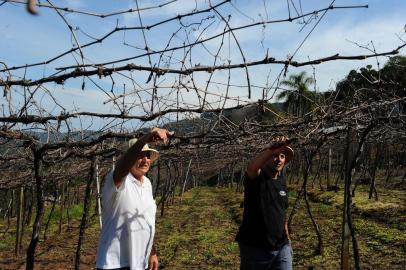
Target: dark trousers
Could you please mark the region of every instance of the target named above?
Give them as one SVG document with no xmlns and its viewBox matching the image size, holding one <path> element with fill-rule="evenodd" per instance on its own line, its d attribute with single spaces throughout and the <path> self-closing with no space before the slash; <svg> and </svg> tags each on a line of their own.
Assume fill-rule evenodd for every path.
<svg viewBox="0 0 406 270">
<path fill-rule="evenodd" d="M 243 244 L 239 243 L 240 251 L 240 260 L 241 258 L 240 270 L 292 270 L 292 259 L 293 253 L 290 241 L 279 249 L 280 250 L 273 251 L 247 246 Z"/>
</svg>

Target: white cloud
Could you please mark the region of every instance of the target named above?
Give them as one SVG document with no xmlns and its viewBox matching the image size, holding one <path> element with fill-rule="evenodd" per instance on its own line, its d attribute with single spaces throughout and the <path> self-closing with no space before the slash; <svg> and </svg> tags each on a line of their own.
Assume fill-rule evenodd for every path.
<svg viewBox="0 0 406 270">
<path fill-rule="evenodd" d="M 372 41 L 378 53 L 390 51 L 396 48 L 401 42 L 395 35 L 404 24 L 404 19 L 397 17 L 392 17 L 384 20 L 378 19 L 365 20 L 357 25 L 350 22 L 342 21 L 315 33 L 304 45 L 300 50 L 295 58 L 298 61 L 307 61 L 308 58 L 313 59 L 330 56 L 338 53 L 342 56 L 371 54 L 372 52 L 360 47 L 353 43 L 353 41 L 363 46 L 366 45 L 372 50 L 371 41 Z M 362 61 L 351 61 L 345 60 L 335 61 L 319 64 L 316 68 L 319 79 L 319 85 L 321 89 L 326 90 L 329 85 L 331 80 L 337 81 L 343 79 L 351 69 L 355 69 L 370 64 L 376 68 L 376 58 L 370 58 Z M 380 57 L 379 60 L 382 67 L 387 58 Z M 290 68 L 291 72 L 296 72 L 294 68 Z M 291 45 L 291 52 L 295 48 Z M 310 67 L 305 68 L 310 71 Z"/>
</svg>

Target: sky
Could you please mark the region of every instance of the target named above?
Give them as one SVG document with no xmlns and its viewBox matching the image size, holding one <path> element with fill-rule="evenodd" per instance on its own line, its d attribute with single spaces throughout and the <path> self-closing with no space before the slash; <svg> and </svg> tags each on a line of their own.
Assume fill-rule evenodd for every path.
<svg viewBox="0 0 406 270">
<path fill-rule="evenodd" d="M 293 55 L 293 60 L 301 62 L 338 54 L 345 56 L 385 52 L 390 51 L 405 43 L 405 21 L 406 0 L 367 0 L 361 1 L 339 0 L 333 1 L 322 0 L 255 1 L 233 0 L 216 8 L 216 12 L 203 13 L 162 24 L 143 32 L 138 30 L 116 31 L 101 43 L 83 49 L 85 64 L 100 64 L 129 57 L 134 59 L 104 66 L 117 67 L 132 63 L 136 65 L 151 66 L 158 65 L 175 69 L 207 65 L 238 64 L 262 60 L 267 55 L 278 60 L 284 60 Z M 163 1 L 154 0 L 144 1 L 69 0 L 65 1 L 40 1 L 43 4 L 102 14 L 133 8 L 153 7 L 167 3 L 163 7 L 101 18 L 77 13 L 61 12 L 62 17 L 53 9 L 39 7 L 37 16 L 30 15 L 22 4 L 0 1 L 0 69 L 5 64 L 10 67 L 47 61 L 79 44 L 82 46 L 113 31 L 117 27 L 136 27 L 142 25 L 147 26 L 181 14 L 214 6 L 222 1 L 193 0 Z M 196 108 L 200 105 L 195 91 L 181 89 L 178 93 L 173 86 L 195 84 L 202 92 L 206 89 L 214 95 L 208 95 L 206 109 L 254 102 L 262 98 L 264 86 L 269 100 L 274 102 L 277 94 L 270 86 L 276 86 L 278 81 L 303 71 L 316 78 L 316 84 L 310 87 L 316 91 L 334 90 L 336 83 L 345 78 L 349 71 L 369 65 L 381 69 L 388 58 L 381 57 L 357 61 L 331 61 L 319 65 L 297 68 L 290 66 L 285 78 L 278 77 L 285 67 L 281 65 L 261 65 L 248 68 L 251 99 L 248 98 L 247 76 L 245 68 L 212 72 L 196 72 L 191 76 L 165 74 L 157 78 L 161 100 L 155 102 L 155 110 L 177 107 L 176 98 L 180 96 L 180 105 Z M 117 113 L 124 102 L 131 115 L 148 115 L 151 107 L 151 91 L 134 92 L 141 89 L 152 89 L 153 83 L 148 81 L 149 73 L 133 71 L 102 78 L 97 77 L 70 79 L 62 85 L 51 83 L 46 84 L 35 92 L 36 104 L 29 107 L 32 113 L 43 115 L 55 115 L 61 112 L 86 111 L 105 113 Z M 188 49 L 181 49 L 164 55 L 160 62 L 159 54 L 149 57 L 136 57 L 143 54 L 147 43 L 149 49 L 155 51 L 190 43 L 222 33 L 228 27 L 234 28 L 259 22 L 287 19 L 301 13 L 308 13 L 328 7 L 333 2 L 335 6 L 359 6 L 368 5 L 368 8 L 334 9 L 307 16 L 308 24 L 304 24 L 302 19 L 291 22 L 269 23 L 234 31 Z M 5 80 L 9 75 L 14 79 L 28 78 L 33 80 L 54 74 L 57 68 L 83 63 L 78 53 L 71 53 L 48 64 L 0 73 L 0 79 Z M 11 113 L 16 113 L 23 103 L 23 88 L 13 86 Z M 115 124 L 90 120 L 74 124 L 93 128 L 97 125 L 111 127 Z M 110 100 L 112 88 L 115 95 L 125 94 L 125 100 L 117 99 L 116 105 Z M 10 114 L 6 97 L 0 97 L 4 114 Z M 143 124 L 134 120 L 126 127 L 137 128 Z M 67 24 L 73 26 L 75 37 L 70 31 Z M 231 99 L 219 98 L 227 94 Z M 233 86 L 226 88 L 227 81 Z"/>
</svg>

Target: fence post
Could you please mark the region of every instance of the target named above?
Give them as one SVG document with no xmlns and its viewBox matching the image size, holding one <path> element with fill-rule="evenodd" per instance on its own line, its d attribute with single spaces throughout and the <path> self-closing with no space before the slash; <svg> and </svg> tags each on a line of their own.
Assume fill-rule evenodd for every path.
<svg viewBox="0 0 406 270">
<path fill-rule="evenodd" d="M 184 193 L 187 181 L 190 168 L 192 160 L 193 159 L 190 159 L 187 170 L 185 178 L 183 185 L 182 192 L 182 196 L 183 194 Z"/>
<path fill-rule="evenodd" d="M 98 160 L 96 160 L 96 178 L 97 196 L 97 202 L 98 206 L 97 209 L 99 218 L 100 228 L 101 230 L 102 226 L 102 219 L 101 202 L 100 186 L 99 175 L 99 167 Z"/>
<path fill-rule="evenodd" d="M 16 241 L 15 246 L 15 252 L 16 256 L 18 256 L 20 252 L 20 246 L 22 235 L 23 218 L 24 208 L 23 209 L 24 203 L 24 188 L 21 184 L 20 190 L 19 207 L 18 209 L 17 222 Z"/>
<path fill-rule="evenodd" d="M 330 185 L 331 169 L 332 165 L 332 151 L 331 147 L 329 147 L 328 158 L 328 169 L 327 184 L 327 189 Z"/>
</svg>

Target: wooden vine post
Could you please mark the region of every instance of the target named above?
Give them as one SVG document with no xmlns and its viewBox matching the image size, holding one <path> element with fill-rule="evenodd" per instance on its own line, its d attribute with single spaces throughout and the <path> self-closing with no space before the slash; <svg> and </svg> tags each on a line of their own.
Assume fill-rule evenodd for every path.
<svg viewBox="0 0 406 270">
<path fill-rule="evenodd" d="M 181 196 L 182 196 L 185 191 L 186 186 L 189 174 L 191 164 L 192 160 L 191 158 L 189 161 L 188 167 L 186 173 L 185 179 L 183 184 Z"/>
<path fill-rule="evenodd" d="M 17 224 L 16 237 L 15 248 L 15 255 L 18 256 L 20 252 L 20 247 L 22 239 L 23 224 L 24 204 L 24 188 L 21 184 L 20 189 L 19 208 L 18 207 Z"/>
<path fill-rule="evenodd" d="M 100 186 L 99 171 L 99 165 L 97 161 L 96 164 L 96 179 L 97 197 L 97 210 L 99 218 L 100 230 L 102 227 L 102 217 L 101 200 Z"/>
</svg>

